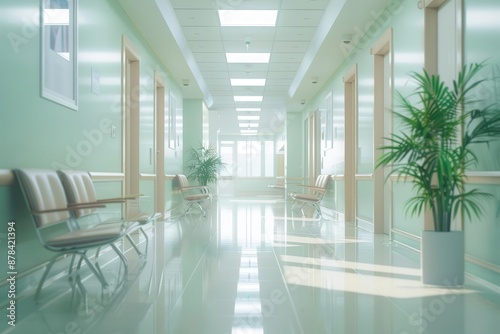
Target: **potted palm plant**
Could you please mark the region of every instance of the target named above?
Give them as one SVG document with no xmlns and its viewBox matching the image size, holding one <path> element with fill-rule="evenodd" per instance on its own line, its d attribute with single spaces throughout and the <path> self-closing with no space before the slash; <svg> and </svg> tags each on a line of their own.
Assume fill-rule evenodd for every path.
<svg viewBox="0 0 500 334">
<path fill-rule="evenodd" d="M 220 174 L 225 168 L 225 163 L 223 163 L 221 158 L 213 148 L 212 146 L 206 147 L 200 144 L 198 148 L 191 148 L 188 153 L 189 155 L 188 159 L 189 163 L 188 168 L 191 173 L 188 175 L 188 179 L 195 180 L 202 186 L 206 186 L 210 183 L 215 182 Z"/>
<path fill-rule="evenodd" d="M 411 78 L 418 84 L 413 94 L 406 98 L 398 93 L 397 97 L 401 103 L 401 110 L 393 111 L 398 121 L 398 133 L 393 133 L 387 138 L 388 144 L 382 147 L 383 152 L 377 162 L 375 167 L 389 166 L 391 171 L 413 184 L 414 196 L 407 201 L 407 212 L 411 215 L 421 215 L 424 211 L 432 213 L 434 227 L 433 231 L 422 231 L 422 283 L 444 285 L 449 284 L 462 285 L 464 278 L 464 240 L 463 231 L 451 231 L 453 218 L 460 214 L 466 215 L 469 219 L 473 216 L 479 218 L 481 214 L 481 202 L 492 195 L 481 191 L 465 186 L 467 170 L 478 162 L 474 149 L 479 144 L 486 144 L 500 137 L 500 110 L 495 106 L 483 106 L 485 102 L 474 98 L 474 94 L 486 79 L 477 79 L 478 74 L 485 65 L 481 63 L 464 66 L 451 87 L 447 86 L 439 76 L 422 73 L 412 73 Z"/>
</svg>

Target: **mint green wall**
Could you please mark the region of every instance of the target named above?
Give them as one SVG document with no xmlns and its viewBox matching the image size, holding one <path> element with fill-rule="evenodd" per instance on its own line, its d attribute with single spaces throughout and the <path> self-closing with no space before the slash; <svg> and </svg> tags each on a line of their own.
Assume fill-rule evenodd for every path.
<svg viewBox="0 0 500 334">
<path fill-rule="evenodd" d="M 471 1 L 465 1 L 465 16 L 466 28 L 464 36 L 464 47 L 465 45 L 464 59 L 465 63 L 469 63 L 486 61 L 488 66 L 483 73 L 483 78 L 490 80 L 475 92 L 477 97 L 484 100 L 484 105 L 500 102 L 500 83 L 499 79 L 500 73 L 500 50 L 498 47 L 500 28 L 496 22 L 500 8 L 498 1 L 490 0 L 483 0 Z M 500 155 L 500 142 L 490 143 L 490 147 L 482 145 L 474 149 L 482 158 L 475 170 L 480 171 L 500 171 L 500 159 L 496 158 Z"/>
<path fill-rule="evenodd" d="M 286 123 L 286 172 L 287 182 L 294 183 L 303 183 L 301 180 L 303 176 L 303 123 L 301 114 L 297 113 L 288 113 Z"/>
<path fill-rule="evenodd" d="M 191 148 L 197 148 L 203 144 L 203 116 L 204 112 L 203 101 L 199 99 L 184 99 L 184 117 L 183 121 L 184 137 L 184 146 L 185 150 L 184 155 L 185 159 L 183 173 L 188 176 L 191 173 L 187 167 L 189 164 L 189 152 Z M 211 143 L 214 149 L 216 149 L 216 143 Z"/>
<path fill-rule="evenodd" d="M 358 112 L 357 122 L 358 126 L 358 147 L 356 173 L 369 176 L 373 171 L 374 166 L 373 141 L 373 108 L 374 96 L 373 75 L 374 61 L 369 48 L 391 27 L 393 31 L 394 66 L 393 64 L 394 89 L 402 91 L 408 91 L 407 79 L 409 71 L 416 71 L 423 67 L 423 13 L 412 1 L 393 0 L 378 17 L 373 17 L 373 26 L 361 27 L 356 27 L 352 42 L 349 46 L 339 45 L 342 50 L 347 53 L 346 59 L 321 90 L 307 105 L 304 111 L 320 109 L 325 109 L 325 98 L 331 91 L 333 103 L 333 119 L 334 135 L 333 148 L 322 152 L 323 161 L 321 173 L 337 175 L 344 175 L 345 154 L 344 149 L 345 124 L 344 105 L 344 77 L 355 65 L 357 66 Z M 373 181 L 362 180 L 357 182 L 356 188 L 361 191 L 357 193 L 357 216 L 370 224 L 373 219 L 373 203 L 375 194 L 369 189 L 373 189 Z M 338 181 L 330 183 L 330 193 L 334 194 L 333 205 L 338 212 L 344 213 L 345 203 L 343 183 Z M 398 194 L 400 198 L 407 198 L 410 193 Z M 394 217 L 398 220 L 406 220 L 405 215 Z"/>
<path fill-rule="evenodd" d="M 325 98 L 332 91 L 333 102 L 334 124 L 337 135 L 334 139 L 334 148 L 323 153 L 323 173 L 342 175 L 344 160 L 344 94 L 343 77 L 356 63 L 358 67 L 358 142 L 361 149 L 358 153 L 357 173 L 368 174 L 373 173 L 373 60 L 369 49 L 390 26 L 393 30 L 393 90 L 409 96 L 415 86 L 409 81 L 409 72 L 420 71 L 424 65 L 423 33 L 424 29 L 424 14 L 413 1 L 393 0 L 385 11 L 363 37 L 359 35 L 353 37 L 354 47 L 346 60 L 304 109 L 303 119 L 308 111 L 324 108 Z M 500 29 L 497 23 L 500 4 L 495 0 L 464 0 L 464 63 L 480 62 L 486 59 L 490 65 L 483 73 L 484 77 L 492 79 L 489 84 L 478 89 L 476 94 L 478 98 L 485 99 L 485 104 L 499 103 L 500 85 L 497 78 L 500 73 L 500 50 L 497 46 Z M 481 183 L 487 184 L 470 184 L 469 187 L 477 186 L 493 195 L 492 199 L 484 203 L 484 215 L 480 221 L 465 221 L 466 254 L 480 261 L 466 261 L 467 272 L 499 286 L 498 269 L 500 265 L 500 255 L 495 246 L 500 238 L 500 189 L 498 185 L 498 175 L 483 176 Z M 403 206 L 412 193 L 411 185 L 396 181 L 393 185 L 393 227 L 404 234 L 394 233 L 391 238 L 416 250 L 420 250 L 420 234 L 422 228 L 422 217 L 407 217 Z M 359 218 L 367 221 L 368 225 L 363 222 L 363 227 L 368 228 L 373 216 L 373 186 L 371 181 L 357 181 L 357 213 Z M 477 153 L 480 160 L 475 172 L 500 172 L 500 143 L 496 142 L 488 146 L 477 147 Z M 342 213 L 345 202 L 342 182 L 333 182 L 329 196 L 334 195 L 334 209 Z M 477 263 L 486 262 L 486 267 Z M 393 130 L 397 131 L 396 123 Z"/>
<path fill-rule="evenodd" d="M 3 65 L 0 95 L 2 106 L 0 110 L 0 169 L 27 168 L 59 168 L 80 169 L 95 172 L 121 172 L 122 132 L 121 99 L 121 59 L 122 35 L 126 35 L 138 51 L 140 58 L 140 173 L 151 174 L 155 172 L 149 150 L 155 151 L 154 114 L 154 71 L 158 71 L 165 79 L 167 107 L 170 95 L 176 99 L 177 133 L 179 137 L 176 151 L 167 148 L 165 170 L 166 174 L 174 174 L 182 171 L 182 120 L 183 101 L 181 89 L 161 63 L 116 1 L 108 0 L 104 1 L 98 0 L 78 1 L 78 90 L 79 96 L 78 111 L 72 110 L 40 97 L 40 67 L 39 0 L 28 0 L 20 2 L 10 1 L 2 3 L 0 13 L 0 61 Z M 32 232 L 32 227 L 18 189 L 16 185 L 0 187 L 0 221 L 16 220 L 18 230 L 18 269 L 20 273 L 46 260 L 49 253 L 41 250 Z M 103 194 L 121 189 L 120 182 L 99 182 L 99 191 Z M 95 95 L 91 89 L 91 70 L 98 72 L 100 79 L 100 93 Z M 151 181 L 143 181 L 140 186 L 150 200 L 155 200 Z M 112 137 L 109 129 L 111 125 L 116 127 L 116 136 Z M 171 184 L 168 180 L 166 192 L 172 198 Z M 140 205 L 151 213 L 151 207 L 145 202 Z M 5 259 L 1 258 L 0 264 L 3 269 Z M 167 197 L 167 203 L 172 203 L 172 199 Z"/>
<path fill-rule="evenodd" d="M 487 184 L 470 184 L 469 188 L 476 187 L 493 195 L 493 198 L 483 202 L 483 214 L 480 220 L 474 218 L 470 220 L 466 219 L 464 223 L 466 254 L 474 258 L 493 266 L 496 271 L 471 262 L 466 263 L 466 270 L 471 273 L 480 277 L 493 284 L 500 285 L 500 277 L 498 273 L 500 266 L 500 253 L 497 245 L 500 238 L 500 187 L 498 183 L 498 174 L 500 170 L 500 142 L 497 141 L 474 149 L 480 161 L 474 169 L 477 173 L 485 172 L 496 173 L 496 177 L 487 177 L 481 182 Z M 464 63 L 469 63 L 486 61 L 488 65 L 481 75 L 488 81 L 474 92 L 476 97 L 484 100 L 484 105 L 496 104 L 500 103 L 500 82 L 498 78 L 500 73 L 500 50 L 498 46 L 500 31 L 500 27 L 497 23 L 500 11 L 500 3 L 495 0 L 464 0 L 465 13 L 464 52 Z"/>
<path fill-rule="evenodd" d="M 5 88 L 0 92 L 4 106 L 0 128 L 3 137 L 16 139 L 0 142 L 0 153 L 7 158 L 2 159 L 0 168 L 34 167 L 47 168 L 69 167 L 102 172 L 121 172 L 121 40 L 124 33 L 139 51 L 141 59 L 140 77 L 141 106 L 140 125 L 141 147 L 141 172 L 151 174 L 154 170 L 149 158 L 149 149 L 154 147 L 153 115 L 154 71 L 159 70 L 166 80 L 166 88 L 176 97 L 178 113 L 182 122 L 182 98 L 180 88 L 162 66 L 119 6 L 116 1 L 79 1 L 79 42 L 78 61 L 79 78 L 78 82 L 79 104 L 77 112 L 40 97 L 39 47 L 38 20 L 34 23 L 39 11 L 39 0 L 30 0 L 22 3 L 2 4 L 2 19 L 0 23 L 1 34 L 11 37 L 1 39 L 0 46 L 4 51 L 0 55 L 0 59 L 5 65 L 5 77 L 12 78 L 11 82 L 2 81 Z M 98 72 L 100 77 L 100 95 L 91 92 L 91 70 Z M 116 138 L 102 130 L 109 123 L 117 128 Z M 32 34 L 26 34 L 27 26 L 37 30 Z M 177 158 L 177 167 L 182 165 L 181 154 Z M 94 140 L 88 140 L 92 133 Z"/>
</svg>

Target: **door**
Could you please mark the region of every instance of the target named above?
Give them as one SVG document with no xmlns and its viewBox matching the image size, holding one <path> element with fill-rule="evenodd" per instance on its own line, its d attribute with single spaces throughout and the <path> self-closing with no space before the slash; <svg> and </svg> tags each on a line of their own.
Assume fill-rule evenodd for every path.
<svg viewBox="0 0 500 334">
<path fill-rule="evenodd" d="M 165 86 L 163 78 L 155 71 L 155 152 L 155 212 L 161 213 L 161 218 L 164 218 L 165 212 L 165 132 Z"/>
<path fill-rule="evenodd" d="M 125 195 L 135 195 L 140 193 L 139 143 L 140 95 L 140 59 L 138 53 L 135 48 L 127 38 L 123 36 L 122 41 L 122 126 L 124 130 L 122 136 L 122 143 L 123 147 L 122 158 L 122 168 L 124 175 L 124 183 L 123 187 Z M 124 216 L 127 217 L 139 211 L 139 205 L 138 201 L 129 201 L 126 202 Z"/>
<path fill-rule="evenodd" d="M 344 102 L 345 124 L 345 181 L 345 222 L 355 222 L 356 218 L 356 167 L 357 165 L 356 158 L 358 154 L 357 141 L 357 65 L 355 65 L 347 74 L 344 78 Z"/>
<path fill-rule="evenodd" d="M 392 83 L 393 79 L 392 60 L 392 29 L 388 29 L 375 44 L 372 49 L 372 53 L 374 57 L 374 125 L 373 154 L 375 163 L 383 153 L 379 148 L 390 143 L 385 138 L 389 137 L 393 127 L 393 115 L 392 108 L 393 100 Z M 385 234 L 390 235 L 392 227 L 392 218 L 393 214 L 392 199 L 392 184 L 391 179 L 387 177 L 390 171 L 389 167 L 375 169 L 373 174 L 374 184 L 374 233 Z"/>
</svg>

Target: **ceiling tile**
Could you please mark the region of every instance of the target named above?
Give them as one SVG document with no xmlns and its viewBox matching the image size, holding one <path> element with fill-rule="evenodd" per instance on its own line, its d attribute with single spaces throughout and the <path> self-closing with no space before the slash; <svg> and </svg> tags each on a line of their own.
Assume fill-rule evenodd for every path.
<svg viewBox="0 0 500 334">
<path fill-rule="evenodd" d="M 282 27 L 316 27 L 318 24 L 323 14 L 323 10 L 283 10 L 279 12 L 277 22 L 277 26 Z"/>
<path fill-rule="evenodd" d="M 244 40 L 225 40 L 224 43 L 225 52 L 237 52 L 235 53 L 241 52 L 245 53 L 246 52 L 267 53 L 271 53 L 273 50 L 273 41 L 269 40 L 270 41 L 264 41 L 260 40 L 251 42 L 248 47 Z"/>
<path fill-rule="evenodd" d="M 271 71 L 271 70 L 267 73 L 267 77 L 268 79 L 275 78 L 284 78 L 293 79 L 295 75 L 294 71 Z"/>
<path fill-rule="evenodd" d="M 277 27 L 276 29 L 275 40 L 280 41 L 311 41 L 317 28 L 313 27 Z"/>
<path fill-rule="evenodd" d="M 232 64 L 227 64 L 227 69 L 231 72 L 248 72 L 246 71 L 255 72 L 267 72 L 270 64 L 242 64 L 230 63 Z"/>
<path fill-rule="evenodd" d="M 203 71 L 203 77 L 206 79 L 227 79 L 229 83 L 230 76 L 228 72 L 226 71 Z"/>
<path fill-rule="evenodd" d="M 245 41 L 245 37 L 250 37 L 250 42 L 261 40 L 262 41 L 273 41 L 276 31 L 277 27 L 220 27 L 220 33 L 223 39 L 229 41 L 229 40 L 240 41 Z"/>
<path fill-rule="evenodd" d="M 180 9 L 175 11 L 178 19 L 181 26 L 186 27 L 198 27 L 202 26 L 215 27 L 219 26 L 219 21 L 218 16 L 216 11 L 212 10 L 187 9 Z"/>
<path fill-rule="evenodd" d="M 224 49 L 223 45 L 221 41 L 189 41 L 188 43 L 193 53 L 224 53 Z"/>
<path fill-rule="evenodd" d="M 215 0 L 214 2 L 217 8 L 220 9 L 245 10 L 260 9 L 279 9 L 282 0 Z"/>
<path fill-rule="evenodd" d="M 305 53 L 305 52 L 310 44 L 310 42 L 308 41 L 276 41 L 273 46 L 272 52 L 275 53 Z"/>
<path fill-rule="evenodd" d="M 224 60 L 216 63 L 214 62 L 198 62 L 198 66 L 202 72 L 213 71 L 227 71 L 228 69 L 228 65 L 225 61 L 225 58 Z"/>
<path fill-rule="evenodd" d="M 221 36 L 219 27 L 183 27 L 183 31 L 187 41 L 218 41 L 222 40 L 222 36 Z"/>
<path fill-rule="evenodd" d="M 264 71 L 258 72 L 260 71 L 233 71 L 229 73 L 230 78 L 243 78 L 260 79 L 264 78 L 264 79 L 268 77 L 268 72 Z"/>
<path fill-rule="evenodd" d="M 206 52 L 202 52 L 198 53 L 192 53 L 198 63 L 205 63 L 207 62 L 212 63 L 220 62 L 218 63 L 225 63 L 226 61 L 225 54 L 220 52 L 212 52 L 214 53 Z"/>
<path fill-rule="evenodd" d="M 299 52 L 291 53 L 290 52 L 286 53 L 281 53 L 273 52 L 271 55 L 270 59 L 271 63 L 299 63 L 302 61 L 304 54 L 303 52 Z"/>
<path fill-rule="evenodd" d="M 206 83 L 210 86 L 221 86 L 226 85 L 230 86 L 230 81 L 226 78 L 207 78 L 205 79 Z"/>
<path fill-rule="evenodd" d="M 271 72 L 275 72 L 273 71 L 279 72 L 292 71 L 294 76 L 296 72 L 300 65 L 300 61 L 296 61 L 298 62 L 271 62 L 269 65 L 269 71 Z"/>
<path fill-rule="evenodd" d="M 289 87 L 291 84 L 293 80 L 293 78 L 269 78 L 267 81 L 266 85 L 267 87 L 272 86 L 284 86 Z"/>
<path fill-rule="evenodd" d="M 323 9 L 327 7 L 329 3 L 330 0 L 282 0 L 281 10 L 282 9 Z"/>
<path fill-rule="evenodd" d="M 170 2 L 173 8 L 178 9 L 213 9 L 214 7 L 213 0 L 192 0 L 188 1 L 184 0 L 170 0 Z"/>
</svg>

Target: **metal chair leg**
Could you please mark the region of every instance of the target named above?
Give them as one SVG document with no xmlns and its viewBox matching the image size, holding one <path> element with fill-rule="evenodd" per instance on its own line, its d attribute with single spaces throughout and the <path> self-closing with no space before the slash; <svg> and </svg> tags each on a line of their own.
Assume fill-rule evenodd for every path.
<svg viewBox="0 0 500 334">
<path fill-rule="evenodd" d="M 42 287 L 44 282 L 51 268 L 55 262 L 56 258 L 55 256 L 47 265 L 47 266 L 44 272 L 43 273 L 38 285 L 34 298 L 37 303 Z"/>
<path fill-rule="evenodd" d="M 149 239 L 148 235 L 147 235 L 142 227 L 139 228 L 140 231 L 143 235 L 145 239 L 146 244 L 145 247 L 145 251 L 143 255 L 144 256 L 148 255 L 147 254 L 148 249 Z"/>
<path fill-rule="evenodd" d="M 206 213 L 202 206 L 197 202 L 194 203 L 197 204 L 203 215 L 204 218 L 206 215 Z"/>
<path fill-rule="evenodd" d="M 96 277 L 100 282 L 104 288 L 108 286 L 108 284 L 104 277 L 102 276 L 102 272 L 100 273 L 94 266 L 85 254 L 81 254 L 81 256 L 83 260 L 89 267 Z"/>
<path fill-rule="evenodd" d="M 129 241 L 131 245 L 134 249 L 138 255 L 138 256 L 142 258 L 143 256 L 142 252 L 140 250 L 137 245 L 134 241 L 129 234 L 126 234 L 126 237 Z"/>
</svg>

